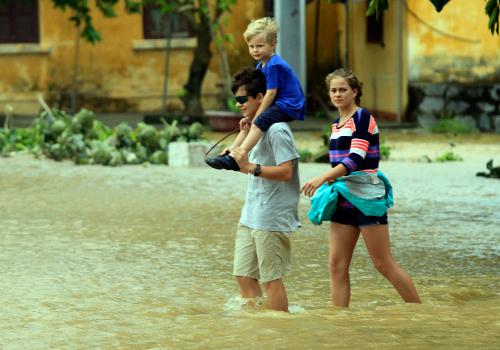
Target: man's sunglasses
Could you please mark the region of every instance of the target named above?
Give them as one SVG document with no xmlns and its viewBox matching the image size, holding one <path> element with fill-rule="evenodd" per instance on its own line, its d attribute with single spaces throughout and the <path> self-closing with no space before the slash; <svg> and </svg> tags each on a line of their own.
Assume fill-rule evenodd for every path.
<svg viewBox="0 0 500 350">
<path fill-rule="evenodd" d="M 235 96 L 235 101 L 240 104 L 243 104 L 247 102 L 248 100 L 248 96 Z"/>
</svg>

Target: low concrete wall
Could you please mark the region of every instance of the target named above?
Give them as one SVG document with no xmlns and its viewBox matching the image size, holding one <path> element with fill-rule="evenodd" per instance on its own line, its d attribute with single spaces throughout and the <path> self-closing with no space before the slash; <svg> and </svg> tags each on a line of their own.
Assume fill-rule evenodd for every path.
<svg viewBox="0 0 500 350">
<path fill-rule="evenodd" d="M 495 132 L 500 133 L 500 84 L 468 85 L 453 83 L 410 83 L 409 90 L 409 99 L 408 114 L 411 119 L 419 121 L 420 124 L 425 127 L 442 117 L 452 117 L 463 121 L 473 127 L 486 132 Z"/>
<path fill-rule="evenodd" d="M 210 149 L 211 145 L 206 142 L 170 142 L 168 148 L 169 166 L 176 167 L 203 167 L 207 166 L 205 162 L 205 153 Z M 218 154 L 218 150 L 213 150 L 214 154 Z"/>
</svg>

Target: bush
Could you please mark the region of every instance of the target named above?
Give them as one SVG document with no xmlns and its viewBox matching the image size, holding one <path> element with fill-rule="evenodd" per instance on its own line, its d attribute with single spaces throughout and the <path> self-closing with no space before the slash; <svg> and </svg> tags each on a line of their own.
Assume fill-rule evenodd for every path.
<svg viewBox="0 0 500 350">
<path fill-rule="evenodd" d="M 477 132 L 477 129 L 470 126 L 462 121 L 454 119 L 449 117 L 444 117 L 446 118 L 439 119 L 436 124 L 432 127 L 431 131 L 435 133 L 449 133 L 453 134 L 466 133 L 472 133 Z"/>
<path fill-rule="evenodd" d="M 448 142 L 450 148 L 437 157 L 436 156 L 436 161 L 439 162 L 458 161 L 462 161 L 463 159 L 462 157 L 453 151 L 455 145 L 454 141 L 450 139 Z"/>
<path fill-rule="evenodd" d="M 391 151 L 391 147 L 386 144 L 385 141 L 382 141 L 380 145 L 380 159 L 383 160 L 388 160 L 390 156 Z"/>
<path fill-rule="evenodd" d="M 303 162 L 310 162 L 313 160 L 313 156 L 312 152 L 308 149 L 299 149 L 298 152 L 300 156 L 300 160 Z"/>
<path fill-rule="evenodd" d="M 55 109 L 49 112 L 44 110 L 34 121 L 32 128 L 20 129 L 0 130 L 0 154 L 5 156 L 12 152 L 26 149 L 38 156 L 42 154 L 51 159 L 58 160 L 71 159 L 77 164 L 96 164 L 116 166 L 123 164 L 136 164 L 146 162 L 157 164 L 166 164 L 168 160 L 168 144 L 173 141 L 193 141 L 201 139 L 204 127 L 199 123 L 194 123 L 188 127 L 178 127 L 176 120 L 170 125 L 163 120 L 163 128 L 159 129 L 141 122 L 136 129 L 132 129 L 127 123 L 122 123 L 112 129 L 96 120 L 93 112 L 85 109 L 81 110 L 72 117 L 63 111 Z"/>
<path fill-rule="evenodd" d="M 461 156 L 455 153 L 451 150 L 448 150 L 443 153 L 436 158 L 436 161 L 439 162 L 458 161 L 462 161 L 463 159 Z"/>
</svg>

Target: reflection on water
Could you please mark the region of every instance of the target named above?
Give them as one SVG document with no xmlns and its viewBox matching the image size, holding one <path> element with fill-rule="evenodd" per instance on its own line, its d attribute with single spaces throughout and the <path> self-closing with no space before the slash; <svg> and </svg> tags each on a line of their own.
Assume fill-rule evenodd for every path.
<svg viewBox="0 0 500 350">
<path fill-rule="evenodd" d="M 327 267 L 327 224 L 315 228 L 305 219 L 309 201 L 301 199 L 302 228 L 293 235 L 293 272 L 286 280 L 291 308 L 290 314 L 265 310 L 265 300 L 256 301 L 254 306 L 243 304 L 231 275 L 233 235 L 243 200 L 245 177 L 231 172 L 217 172 L 210 169 L 182 170 L 165 167 L 76 167 L 71 164 L 34 160 L 29 157 L 18 156 L 0 160 L 0 226 L 0 276 L 1 280 L 0 349 L 115 349 L 206 349 L 249 348 L 248 341 L 260 348 L 286 349 L 351 348 L 393 349 L 408 348 L 492 349 L 500 347 L 499 236 L 500 181 L 474 177 L 475 171 L 483 166 L 482 162 L 427 164 L 396 161 L 383 162 L 382 168 L 394 183 L 396 204 L 390 216 L 393 253 L 414 279 L 424 302 L 420 305 L 404 305 L 393 289 L 373 268 L 363 245 L 359 243 L 352 265 L 352 300 L 350 309 L 331 308 Z M 324 165 L 302 165 L 300 178 L 305 179 L 321 171 Z"/>
</svg>

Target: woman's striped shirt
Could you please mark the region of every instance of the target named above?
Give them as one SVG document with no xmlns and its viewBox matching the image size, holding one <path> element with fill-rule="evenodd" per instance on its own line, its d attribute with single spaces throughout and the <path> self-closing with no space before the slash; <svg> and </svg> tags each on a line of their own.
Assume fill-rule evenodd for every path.
<svg viewBox="0 0 500 350">
<path fill-rule="evenodd" d="M 379 131 L 374 117 L 366 110 L 362 108 L 360 108 L 342 125 L 338 125 L 339 119 L 335 120 L 331 127 L 332 131 L 329 146 L 329 157 L 332 168 L 339 164 L 344 165 L 348 172 L 361 171 L 372 173 L 377 172 L 380 158 L 379 145 Z"/>
</svg>

